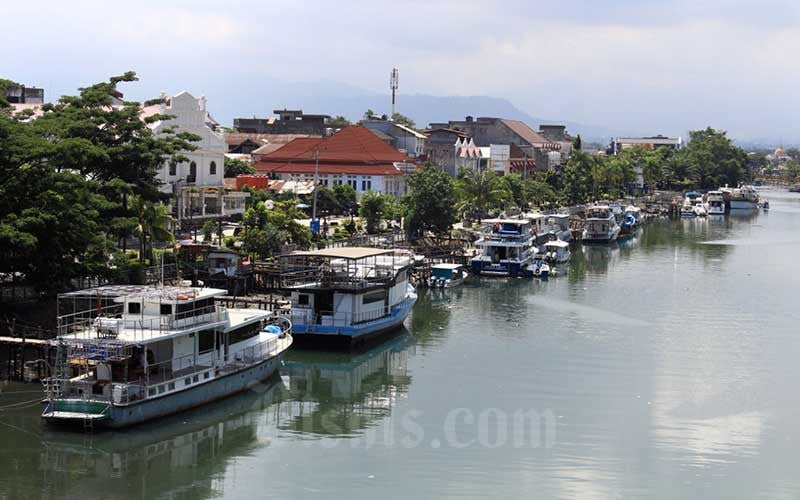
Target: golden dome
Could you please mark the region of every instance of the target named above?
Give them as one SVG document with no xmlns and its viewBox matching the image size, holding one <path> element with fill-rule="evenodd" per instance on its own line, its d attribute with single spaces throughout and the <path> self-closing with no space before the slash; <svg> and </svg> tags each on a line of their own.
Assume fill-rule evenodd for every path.
<svg viewBox="0 0 800 500">
<path fill-rule="evenodd" d="M 782 147 L 777 147 L 774 153 L 774 155 L 777 157 L 784 156 L 784 151 Z"/>
</svg>

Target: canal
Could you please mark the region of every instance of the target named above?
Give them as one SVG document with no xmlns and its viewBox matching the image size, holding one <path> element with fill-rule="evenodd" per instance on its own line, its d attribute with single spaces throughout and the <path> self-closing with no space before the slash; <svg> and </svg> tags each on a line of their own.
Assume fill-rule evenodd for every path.
<svg viewBox="0 0 800 500">
<path fill-rule="evenodd" d="M 767 191 L 773 210 L 757 215 L 653 222 L 632 240 L 609 247 L 575 248 L 570 264 L 548 282 L 521 280 L 482 280 L 447 293 L 422 293 L 404 332 L 369 352 L 351 355 L 292 351 L 279 377 L 225 401 L 124 432 L 92 434 L 51 430 L 41 426 L 35 385 L 9 384 L 0 387 L 0 499 L 87 498 L 193 499 L 198 498 L 474 498 L 478 497 L 595 498 L 793 498 L 800 495 L 795 443 L 800 439 L 800 338 L 797 327 L 800 322 L 800 195 Z"/>
</svg>

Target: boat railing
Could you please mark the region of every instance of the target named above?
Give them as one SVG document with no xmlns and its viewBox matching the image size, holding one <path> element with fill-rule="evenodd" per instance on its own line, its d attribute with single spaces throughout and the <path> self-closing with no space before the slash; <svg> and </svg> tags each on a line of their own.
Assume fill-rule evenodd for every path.
<svg viewBox="0 0 800 500">
<path fill-rule="evenodd" d="M 190 328 L 198 325 L 223 321 L 226 319 L 227 309 L 223 305 L 217 304 L 169 315 L 139 318 L 98 316 L 93 318 L 88 317 L 76 318 L 59 326 L 59 336 L 73 336 L 77 340 L 111 339 L 122 338 L 126 341 L 141 341 L 150 340 L 172 331 Z"/>
</svg>

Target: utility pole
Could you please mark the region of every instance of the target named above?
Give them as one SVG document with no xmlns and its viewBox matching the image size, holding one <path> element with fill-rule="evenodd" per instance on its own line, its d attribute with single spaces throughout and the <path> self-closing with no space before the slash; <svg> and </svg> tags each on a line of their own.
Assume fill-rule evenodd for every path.
<svg viewBox="0 0 800 500">
<path fill-rule="evenodd" d="M 319 169 L 319 146 L 314 149 L 315 166 L 314 181 L 313 201 L 312 206 L 312 218 L 311 225 L 312 233 L 318 233 L 319 229 L 316 223 L 317 198 Z"/>
</svg>

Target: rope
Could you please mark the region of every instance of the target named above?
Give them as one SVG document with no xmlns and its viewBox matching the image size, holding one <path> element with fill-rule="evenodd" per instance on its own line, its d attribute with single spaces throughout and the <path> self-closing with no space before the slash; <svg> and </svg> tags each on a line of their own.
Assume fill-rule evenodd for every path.
<svg viewBox="0 0 800 500">
<path fill-rule="evenodd" d="M 3 411 L 7 409 L 22 409 L 28 407 L 23 405 L 33 406 L 41 402 L 43 398 L 37 398 L 32 400 L 11 404 L 0 406 L 0 411 Z"/>
</svg>

